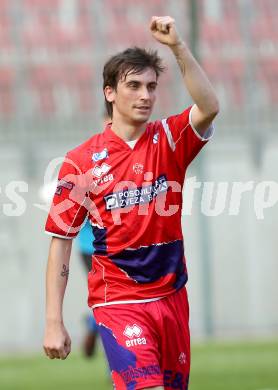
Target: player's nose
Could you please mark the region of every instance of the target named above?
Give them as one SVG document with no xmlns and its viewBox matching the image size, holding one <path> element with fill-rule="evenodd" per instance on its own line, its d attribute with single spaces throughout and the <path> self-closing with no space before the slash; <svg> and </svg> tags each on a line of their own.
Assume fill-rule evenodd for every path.
<svg viewBox="0 0 278 390">
<path fill-rule="evenodd" d="M 141 93 L 140 98 L 143 100 L 150 100 L 150 95 L 149 91 L 147 87 L 143 86 L 141 90 Z"/>
</svg>

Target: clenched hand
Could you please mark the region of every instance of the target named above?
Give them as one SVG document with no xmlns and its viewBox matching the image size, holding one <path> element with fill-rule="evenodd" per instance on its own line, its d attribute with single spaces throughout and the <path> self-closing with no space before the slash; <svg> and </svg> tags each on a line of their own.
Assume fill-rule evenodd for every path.
<svg viewBox="0 0 278 390">
<path fill-rule="evenodd" d="M 168 16 L 153 16 L 151 19 L 150 25 L 150 29 L 154 38 L 159 42 L 163 44 L 165 44 L 169 46 L 174 46 L 179 44 L 183 42 L 182 41 L 178 33 L 175 25 L 175 21 L 172 17 Z"/>
<path fill-rule="evenodd" d="M 71 350 L 71 340 L 66 329 L 63 324 L 50 324 L 46 326 L 44 342 L 44 350 L 46 355 L 51 359 L 60 359 L 65 360 Z"/>
</svg>

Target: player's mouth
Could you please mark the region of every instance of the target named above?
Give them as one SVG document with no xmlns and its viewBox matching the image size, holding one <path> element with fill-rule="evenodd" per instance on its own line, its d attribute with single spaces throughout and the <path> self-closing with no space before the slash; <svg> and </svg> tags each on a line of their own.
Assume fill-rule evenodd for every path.
<svg viewBox="0 0 278 390">
<path fill-rule="evenodd" d="M 135 109 L 142 111 L 140 112 L 145 112 L 149 111 L 151 107 L 149 106 L 135 106 Z"/>
</svg>

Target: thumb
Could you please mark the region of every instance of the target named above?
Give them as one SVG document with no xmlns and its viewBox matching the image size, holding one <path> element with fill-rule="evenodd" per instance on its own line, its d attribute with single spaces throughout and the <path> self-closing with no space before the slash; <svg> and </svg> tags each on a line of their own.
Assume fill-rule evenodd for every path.
<svg viewBox="0 0 278 390">
<path fill-rule="evenodd" d="M 64 348 L 67 355 L 70 353 L 71 349 L 71 341 L 69 337 L 68 337 L 65 342 Z"/>
<path fill-rule="evenodd" d="M 69 353 L 66 348 L 65 346 L 62 351 L 59 353 L 60 359 L 65 360 Z"/>
</svg>

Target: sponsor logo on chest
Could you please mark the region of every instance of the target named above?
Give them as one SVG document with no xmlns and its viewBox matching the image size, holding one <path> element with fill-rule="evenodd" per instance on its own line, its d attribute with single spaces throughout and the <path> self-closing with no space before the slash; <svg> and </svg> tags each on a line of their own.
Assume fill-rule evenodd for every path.
<svg viewBox="0 0 278 390">
<path fill-rule="evenodd" d="M 110 210 L 128 207 L 129 206 L 143 204 L 152 202 L 154 198 L 161 193 L 168 192 L 168 186 L 167 179 L 165 175 L 160 175 L 155 181 L 155 182 L 143 187 L 138 187 L 115 192 L 108 195 L 104 196 L 104 200 L 106 204 L 106 210 Z"/>
</svg>

